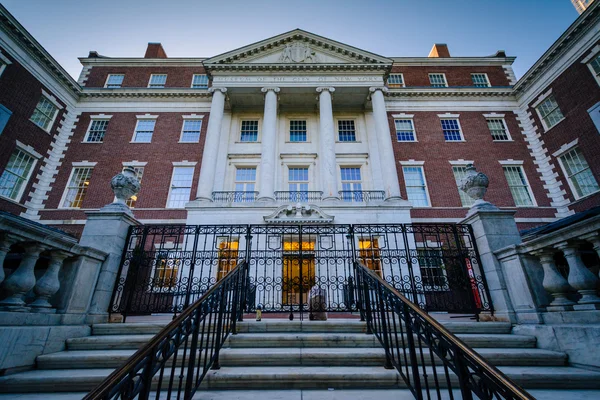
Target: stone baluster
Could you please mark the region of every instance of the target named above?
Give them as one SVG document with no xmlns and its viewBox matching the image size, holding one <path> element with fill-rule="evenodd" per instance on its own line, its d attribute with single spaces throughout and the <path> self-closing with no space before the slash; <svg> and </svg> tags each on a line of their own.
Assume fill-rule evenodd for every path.
<svg viewBox="0 0 600 400">
<path fill-rule="evenodd" d="M 1 233 L 0 236 L 0 285 L 4 280 L 5 276 L 4 269 L 4 263 L 6 256 L 10 250 L 11 246 L 18 241 L 18 238 L 14 236 L 7 233 Z"/>
<path fill-rule="evenodd" d="M 595 232 L 582 236 L 581 239 L 591 243 L 598 256 L 599 259 L 600 257 L 600 232 Z"/>
<path fill-rule="evenodd" d="M 336 89 L 332 87 L 319 87 L 315 89 L 319 94 L 318 98 L 319 104 L 319 164 L 321 179 L 321 188 L 324 194 L 323 201 L 338 200 L 337 168 L 335 146 L 335 132 L 332 103 L 332 95 Z"/>
<path fill-rule="evenodd" d="M 49 299 L 60 289 L 59 272 L 65 259 L 71 255 L 63 251 L 57 250 L 51 252 L 51 258 L 48 268 L 43 276 L 37 282 L 33 290 L 36 295 L 36 300 L 30 304 L 34 312 L 46 313 L 55 312 L 55 310 L 49 302 Z"/>
<path fill-rule="evenodd" d="M 575 303 L 567 298 L 570 287 L 567 281 L 558 270 L 554 261 L 554 252 L 548 249 L 544 249 L 531 253 L 539 258 L 544 272 L 544 276 L 542 284 L 545 290 L 553 297 L 553 301 L 549 305 L 549 311 L 561 311 L 572 310 L 571 306 Z"/>
<path fill-rule="evenodd" d="M 35 286 L 36 280 L 34 272 L 35 265 L 39 258 L 41 252 L 47 248 L 38 243 L 28 243 L 23 245 L 25 252 L 19 266 L 16 271 L 11 274 L 3 283 L 3 288 L 8 292 L 9 296 L 0 303 L 3 309 L 11 311 L 27 311 L 30 309 L 26 305 L 24 298 L 27 293 Z"/>
<path fill-rule="evenodd" d="M 596 293 L 596 284 L 599 278 L 589 270 L 584 264 L 581 258 L 577 245 L 569 242 L 563 242 L 556 245 L 555 247 L 563 252 L 564 256 L 568 262 L 569 268 L 568 283 L 582 296 L 578 303 L 579 304 L 573 307 L 578 310 L 578 305 L 593 305 L 600 304 L 600 299 Z M 590 306 L 590 308 L 596 308 L 591 306 Z"/>
<path fill-rule="evenodd" d="M 277 87 L 265 87 L 260 90 L 265 94 L 263 124 L 261 146 L 260 182 L 258 201 L 274 201 L 274 188 L 275 178 L 274 173 L 276 169 L 275 161 L 276 157 L 277 125 L 278 94 L 281 89 Z"/>
</svg>

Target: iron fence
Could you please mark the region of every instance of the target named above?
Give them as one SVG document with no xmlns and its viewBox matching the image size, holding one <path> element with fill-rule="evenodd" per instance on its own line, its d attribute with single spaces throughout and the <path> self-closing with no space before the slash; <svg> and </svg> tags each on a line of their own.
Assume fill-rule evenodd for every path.
<svg viewBox="0 0 600 400">
<path fill-rule="evenodd" d="M 258 192 L 252 191 L 216 191 L 212 193 L 212 198 L 213 202 L 222 203 L 234 203 L 255 202 L 258 196 Z"/>
<path fill-rule="evenodd" d="M 385 191 L 339 191 L 338 193 L 341 200 L 347 202 L 361 202 L 380 201 L 385 199 Z"/>
<path fill-rule="evenodd" d="M 322 196 L 323 192 L 319 191 L 275 191 L 275 197 L 276 201 L 285 202 L 295 203 L 300 202 L 318 202 L 322 200 Z"/>
</svg>

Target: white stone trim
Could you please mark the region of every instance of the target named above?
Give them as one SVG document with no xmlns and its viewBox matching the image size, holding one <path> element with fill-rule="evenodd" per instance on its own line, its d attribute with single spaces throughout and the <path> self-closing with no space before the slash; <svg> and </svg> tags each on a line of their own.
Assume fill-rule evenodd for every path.
<svg viewBox="0 0 600 400">
<path fill-rule="evenodd" d="M 483 116 L 487 119 L 498 119 L 502 118 L 503 119 L 505 118 L 505 114 L 501 114 L 493 112 L 488 114 L 483 114 Z"/>
<path fill-rule="evenodd" d="M 53 95 L 47 92 L 46 90 L 42 89 L 42 95 L 44 96 L 51 102 L 60 110 L 64 108 L 58 101 L 58 99 Z"/>
<path fill-rule="evenodd" d="M 97 164 L 97 162 L 90 162 L 86 160 L 78 162 L 72 162 L 72 167 L 95 167 Z"/>
<path fill-rule="evenodd" d="M 122 162 L 122 166 L 125 167 L 143 167 L 147 165 L 147 162 L 142 162 L 135 160 L 128 162 Z"/>
<path fill-rule="evenodd" d="M 77 81 L 80 85 L 84 86 L 89 76 L 90 71 L 92 70 L 92 66 L 86 65 L 87 66 L 83 66 Z"/>
<path fill-rule="evenodd" d="M 589 54 L 584 58 L 581 61 L 581 63 L 586 64 L 590 62 L 593 58 L 595 58 L 598 53 L 600 53 L 600 44 L 598 44 L 589 50 Z"/>
<path fill-rule="evenodd" d="M 172 162 L 172 165 L 175 167 L 193 167 L 198 164 L 196 163 L 198 162 L 193 162 L 185 160 L 178 162 Z"/>
<path fill-rule="evenodd" d="M 42 154 L 38 153 L 32 146 L 24 144 L 18 140 L 16 140 L 16 147 L 23 151 L 27 153 L 31 156 L 39 160 L 43 157 Z M 33 170 L 33 165 L 32 167 L 32 172 Z"/>
<path fill-rule="evenodd" d="M 499 163 L 504 166 L 504 165 L 509 166 L 522 166 L 524 163 L 524 161 L 520 160 L 506 159 L 508 160 L 498 160 Z"/>
<path fill-rule="evenodd" d="M 160 116 L 158 115 L 145 114 L 143 115 L 136 115 L 136 117 L 138 120 L 141 119 L 156 119 Z"/>
<path fill-rule="evenodd" d="M 204 117 L 204 115 L 190 114 L 188 115 L 182 115 L 182 117 L 184 120 L 187 119 L 203 119 Z"/>
<path fill-rule="evenodd" d="M 395 119 L 412 119 L 414 118 L 414 114 L 409 114 L 402 113 L 398 114 L 394 114 L 391 116 Z"/>
<path fill-rule="evenodd" d="M 411 160 L 401 161 L 398 162 L 403 166 L 423 166 L 425 162 L 426 161 L 417 161 L 413 159 L 409 159 Z"/>
<path fill-rule="evenodd" d="M 449 163 L 454 166 L 464 166 L 468 164 L 474 164 L 474 161 L 470 160 L 466 160 L 461 159 L 457 160 L 449 160 Z"/>
<path fill-rule="evenodd" d="M 12 64 L 12 62 L 3 54 L 1 50 L 0 51 L 0 59 L 4 65 L 0 66 L 0 76 L 1 76 L 8 65 Z"/>
<path fill-rule="evenodd" d="M 336 159 L 368 159 L 370 154 L 366 153 L 336 153 Z"/>
<path fill-rule="evenodd" d="M 460 114 L 444 113 L 446 114 L 438 114 L 436 115 L 440 118 L 446 119 L 447 118 L 454 118 L 458 119 L 460 118 Z"/>
<path fill-rule="evenodd" d="M 562 145 L 556 152 L 552 153 L 552 157 L 558 158 L 570 150 L 578 145 L 578 138 L 576 138 L 576 139 L 568 143 Z"/>
<path fill-rule="evenodd" d="M 227 158 L 231 160 L 232 159 L 244 159 L 242 160 L 249 159 L 259 159 L 261 158 L 261 154 L 259 153 L 255 154 L 228 154 Z"/>
<path fill-rule="evenodd" d="M 101 113 L 102 114 L 90 115 L 89 118 L 95 120 L 109 120 L 114 116 L 112 115 L 108 115 Z"/>
<path fill-rule="evenodd" d="M 513 69 L 512 66 L 513 65 L 502 65 L 502 67 L 504 70 L 509 82 L 509 85 L 513 86 L 517 83 L 517 79 Z"/>
<path fill-rule="evenodd" d="M 542 93 L 537 97 L 535 101 L 532 105 L 531 107 L 533 108 L 537 108 L 542 102 L 552 94 L 552 88 L 549 88 L 548 90 Z"/>
</svg>

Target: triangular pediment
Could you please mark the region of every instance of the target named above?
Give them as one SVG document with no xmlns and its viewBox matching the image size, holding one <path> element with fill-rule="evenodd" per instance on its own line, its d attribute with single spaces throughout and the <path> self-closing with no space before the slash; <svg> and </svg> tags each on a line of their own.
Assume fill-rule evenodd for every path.
<svg viewBox="0 0 600 400">
<path fill-rule="evenodd" d="M 213 57 L 205 61 L 204 65 L 251 64 L 361 64 L 391 65 L 392 60 L 388 58 L 329 39 L 298 29 Z"/>
</svg>

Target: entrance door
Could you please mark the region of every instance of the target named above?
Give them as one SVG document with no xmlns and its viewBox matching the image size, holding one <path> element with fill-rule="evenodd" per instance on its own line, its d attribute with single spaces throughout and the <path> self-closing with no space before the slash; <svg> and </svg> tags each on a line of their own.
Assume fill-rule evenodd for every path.
<svg viewBox="0 0 600 400">
<path fill-rule="evenodd" d="M 295 310 L 296 306 L 302 309 L 307 309 L 309 299 L 308 297 L 310 290 L 315 284 L 315 264 L 313 255 L 305 255 L 303 256 L 284 256 L 283 261 L 283 268 L 282 301 L 284 305 L 292 306 Z"/>
</svg>

